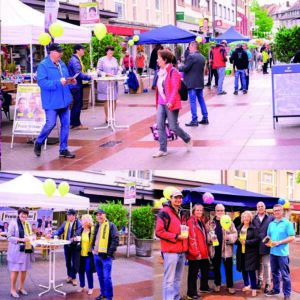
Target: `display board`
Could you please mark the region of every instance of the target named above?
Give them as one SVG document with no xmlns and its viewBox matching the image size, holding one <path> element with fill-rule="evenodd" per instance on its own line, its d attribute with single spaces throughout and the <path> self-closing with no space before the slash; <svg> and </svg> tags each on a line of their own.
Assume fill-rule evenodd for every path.
<svg viewBox="0 0 300 300">
<path fill-rule="evenodd" d="M 275 129 L 275 121 L 278 122 L 278 118 L 283 117 L 299 117 L 300 115 L 300 64 L 286 64 L 282 65 L 276 65 L 272 67 L 272 88 L 273 110 L 273 124 Z"/>
<path fill-rule="evenodd" d="M 12 145 L 14 135 L 22 135 L 35 136 L 39 134 L 45 123 L 45 113 L 42 107 L 40 89 L 38 85 L 34 84 L 19 84 L 17 90 L 16 103 L 15 107 L 13 128 L 12 133 Z"/>
</svg>

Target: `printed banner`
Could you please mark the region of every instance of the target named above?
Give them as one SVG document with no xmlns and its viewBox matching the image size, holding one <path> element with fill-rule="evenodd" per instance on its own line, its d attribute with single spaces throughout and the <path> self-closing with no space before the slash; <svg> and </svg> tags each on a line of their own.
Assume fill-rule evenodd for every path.
<svg viewBox="0 0 300 300">
<path fill-rule="evenodd" d="M 136 182 L 131 182 L 127 184 L 126 183 L 124 190 L 124 204 L 135 204 L 136 200 Z"/>
<path fill-rule="evenodd" d="M 99 23 L 100 21 L 98 5 L 98 3 L 94 2 L 90 3 L 81 3 L 79 4 L 80 12 L 80 25 L 88 27 L 92 27 L 95 24 Z"/>
<path fill-rule="evenodd" d="M 16 211 L 9 211 L 5 212 L 6 211 L 2 212 L 2 221 L 4 222 L 8 222 L 8 223 L 13 220 L 16 220 L 18 215 L 18 212 Z M 27 221 L 36 221 L 37 213 L 36 211 L 29 211 L 29 214 L 27 218 Z"/>
<path fill-rule="evenodd" d="M 45 123 L 45 113 L 42 107 L 40 89 L 38 85 L 32 84 L 33 85 L 20 84 L 17 89 L 17 93 L 15 109 L 13 129 L 13 134 L 38 135 Z"/>
<path fill-rule="evenodd" d="M 49 28 L 52 23 L 56 22 L 58 14 L 59 5 L 59 1 L 57 0 L 45 0 L 45 31 L 48 32 L 49 32 Z"/>
</svg>

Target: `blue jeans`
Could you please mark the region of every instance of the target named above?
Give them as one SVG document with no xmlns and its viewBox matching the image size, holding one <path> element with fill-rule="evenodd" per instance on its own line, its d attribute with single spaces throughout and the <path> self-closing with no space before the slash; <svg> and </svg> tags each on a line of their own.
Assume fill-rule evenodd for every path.
<svg viewBox="0 0 300 300">
<path fill-rule="evenodd" d="M 290 296 L 291 292 L 291 281 L 290 276 L 289 261 L 289 257 L 287 256 L 276 256 L 272 254 L 270 254 L 270 259 L 271 269 L 273 280 L 273 289 L 275 293 L 280 293 L 280 272 L 282 277 L 283 285 L 283 292 L 284 296 Z"/>
<path fill-rule="evenodd" d="M 254 271 L 246 271 L 245 268 L 245 255 L 243 252 L 241 255 L 241 260 L 242 272 L 244 284 L 246 286 L 250 285 L 249 284 L 249 278 L 250 276 L 251 288 L 253 289 L 257 289 L 256 276 L 256 272 Z"/>
<path fill-rule="evenodd" d="M 249 81 L 250 69 L 246 69 L 248 70 L 248 75 L 245 74 L 246 89 L 247 91 L 249 86 Z M 242 87 L 242 78 L 240 78 L 240 81 Z"/>
<path fill-rule="evenodd" d="M 185 253 L 165 253 L 163 254 L 164 262 L 164 268 L 163 291 L 163 300 L 179 300 L 180 298 L 180 283 L 183 271 L 183 269 L 185 262 Z"/>
<path fill-rule="evenodd" d="M 81 125 L 80 118 L 81 109 L 83 105 L 83 87 L 78 87 L 80 88 L 72 89 L 70 90 L 73 97 L 73 104 L 71 112 L 71 119 L 70 117 L 71 123 L 70 121 L 71 126 L 77 126 Z"/>
<path fill-rule="evenodd" d="M 237 91 L 238 91 L 238 87 L 239 77 L 241 78 L 242 85 L 242 89 L 245 90 L 246 90 L 246 86 L 245 71 L 243 70 L 235 70 L 235 74 L 234 72 L 235 77 L 234 90 Z"/>
<path fill-rule="evenodd" d="M 97 273 L 100 286 L 101 294 L 106 297 L 106 300 L 109 300 L 113 298 L 113 289 L 111 276 L 112 266 L 112 257 L 108 257 L 104 259 L 99 257 L 98 255 L 94 255 L 94 261 Z"/>
<path fill-rule="evenodd" d="M 171 111 L 164 105 L 159 104 L 157 110 L 157 126 L 158 130 L 160 147 L 160 151 L 162 151 L 166 152 L 167 150 L 167 137 L 165 129 L 165 122 L 167 118 L 168 120 L 169 128 L 177 135 L 186 143 L 190 142 L 191 137 L 178 125 L 178 119 L 179 109 Z"/>
<path fill-rule="evenodd" d="M 191 112 L 192 116 L 192 121 L 193 123 L 197 123 L 198 122 L 197 109 L 197 105 L 196 98 L 198 98 L 198 101 L 200 105 L 202 115 L 202 119 L 208 119 L 208 114 L 206 105 L 204 99 L 203 94 L 203 90 L 201 89 L 189 89 L 188 91 L 190 103 Z"/>
<path fill-rule="evenodd" d="M 80 268 L 79 273 L 80 287 L 83 288 L 85 287 L 85 272 L 88 282 L 88 287 L 89 289 L 93 289 L 93 273 L 91 267 L 91 260 L 89 256 L 81 256 L 80 259 Z"/>
<path fill-rule="evenodd" d="M 57 116 L 59 116 L 61 125 L 60 136 L 60 151 L 68 149 L 67 148 L 68 144 L 68 140 L 70 121 L 70 114 L 69 107 L 53 110 L 48 110 L 50 109 L 45 110 L 46 118 L 46 122 L 37 139 L 37 143 L 42 144 L 47 138 L 50 134 L 54 127 L 55 127 L 56 123 Z"/>
<path fill-rule="evenodd" d="M 152 87 L 156 87 L 157 85 L 158 74 L 157 74 L 159 69 L 157 68 L 154 72 L 153 82 L 152 83 Z"/>
<path fill-rule="evenodd" d="M 76 262 L 76 259 L 80 259 L 77 257 L 80 256 L 80 252 L 76 250 L 73 246 L 67 245 L 65 246 L 64 247 L 64 252 L 66 264 L 67 272 L 67 276 L 73 279 L 76 279 L 76 270 L 74 266 Z"/>
<path fill-rule="evenodd" d="M 217 92 L 220 93 L 223 91 L 223 84 L 225 76 L 225 67 L 219 67 L 221 68 L 217 68 L 218 74 L 218 85 Z"/>
</svg>

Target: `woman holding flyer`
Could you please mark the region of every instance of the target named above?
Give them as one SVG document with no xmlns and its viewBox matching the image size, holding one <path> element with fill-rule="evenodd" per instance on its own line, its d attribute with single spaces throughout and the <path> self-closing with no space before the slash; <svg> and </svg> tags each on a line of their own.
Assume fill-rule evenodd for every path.
<svg viewBox="0 0 300 300">
<path fill-rule="evenodd" d="M 196 204 L 192 210 L 192 215 L 188 222 L 189 231 L 188 246 L 188 252 L 187 257 L 189 266 L 188 273 L 188 289 L 187 294 L 190 298 L 195 299 L 199 299 L 197 292 L 197 281 L 199 270 L 201 270 L 201 274 L 200 293 L 209 293 L 213 290 L 208 286 L 209 266 L 209 254 L 207 240 L 207 235 L 205 225 L 203 221 L 204 208 L 201 204 Z"/>
</svg>

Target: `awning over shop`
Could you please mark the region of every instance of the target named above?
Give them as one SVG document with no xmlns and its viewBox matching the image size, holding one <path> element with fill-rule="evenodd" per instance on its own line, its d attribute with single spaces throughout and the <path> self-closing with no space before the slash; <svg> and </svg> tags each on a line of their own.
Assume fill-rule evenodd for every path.
<svg viewBox="0 0 300 300">
<path fill-rule="evenodd" d="M 167 25 L 144 33 L 139 35 L 139 41 L 135 44 L 155 44 L 159 43 L 161 44 L 186 43 L 195 40 L 196 36 L 194 33 L 184 30 L 172 25 Z"/>
<path fill-rule="evenodd" d="M 148 31 L 148 29 L 142 29 L 140 28 L 120 26 L 112 25 L 107 24 L 106 27 L 108 32 L 113 34 L 125 36 L 132 36 L 136 34 L 137 34 L 137 32 L 143 33 Z"/>
<path fill-rule="evenodd" d="M 256 209 L 256 204 L 261 201 L 264 202 L 267 208 L 271 208 L 278 203 L 278 197 L 272 197 L 240 189 L 234 187 L 221 184 L 215 184 L 217 185 L 212 185 L 200 187 L 189 189 L 184 189 L 182 192 L 184 197 L 183 202 L 184 205 L 188 205 L 192 202 L 194 204 L 198 203 L 202 204 L 209 210 L 214 210 L 215 204 L 223 204 L 227 210 L 233 211 L 248 210 L 252 210 Z M 202 195 L 207 192 L 211 193 L 214 197 L 214 203 L 209 205 L 203 203 Z"/>
</svg>

